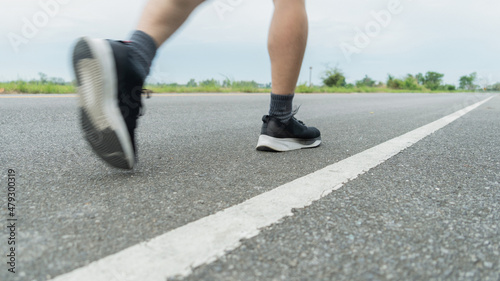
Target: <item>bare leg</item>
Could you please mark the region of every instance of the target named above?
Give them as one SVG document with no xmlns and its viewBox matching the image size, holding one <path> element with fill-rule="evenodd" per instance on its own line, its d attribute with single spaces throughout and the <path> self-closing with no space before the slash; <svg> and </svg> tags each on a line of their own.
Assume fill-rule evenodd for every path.
<svg viewBox="0 0 500 281">
<path fill-rule="evenodd" d="M 305 6 L 305 0 L 274 0 L 275 10 L 269 33 L 268 46 L 272 69 L 272 93 L 280 95 L 289 95 L 294 93 L 300 72 L 307 42 L 308 32 L 308 21 Z"/>
<path fill-rule="evenodd" d="M 154 39 L 158 48 L 181 26 L 196 7 L 205 0 L 150 0 L 146 5 L 139 23 L 137 29 L 146 33 Z"/>
</svg>

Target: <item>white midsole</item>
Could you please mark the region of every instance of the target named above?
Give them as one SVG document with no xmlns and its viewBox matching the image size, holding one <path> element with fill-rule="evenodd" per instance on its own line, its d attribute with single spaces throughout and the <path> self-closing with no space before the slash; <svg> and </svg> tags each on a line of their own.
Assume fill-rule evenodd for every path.
<svg viewBox="0 0 500 281">
<path fill-rule="evenodd" d="M 85 37 L 84 39 L 90 47 L 92 53 L 101 68 L 103 88 L 102 97 L 102 104 L 90 104 L 85 102 L 84 98 L 80 96 L 81 105 L 85 108 L 93 106 L 100 106 L 100 108 L 103 119 L 99 120 L 92 120 L 98 128 L 103 125 L 102 122 L 108 123 L 107 125 L 115 132 L 125 153 L 126 158 L 131 168 L 134 163 L 134 153 L 128 130 L 120 110 L 117 105 L 118 96 L 117 83 L 117 76 L 113 52 L 108 42 L 102 39 L 93 39 Z"/>
<path fill-rule="evenodd" d="M 257 148 L 262 147 L 267 147 L 273 149 L 273 150 L 282 152 L 301 149 L 304 148 L 311 148 L 319 146 L 321 143 L 321 139 L 316 140 L 312 143 L 308 144 L 304 144 L 304 140 L 292 138 L 276 138 L 265 135 L 260 135 L 257 146 Z"/>
</svg>

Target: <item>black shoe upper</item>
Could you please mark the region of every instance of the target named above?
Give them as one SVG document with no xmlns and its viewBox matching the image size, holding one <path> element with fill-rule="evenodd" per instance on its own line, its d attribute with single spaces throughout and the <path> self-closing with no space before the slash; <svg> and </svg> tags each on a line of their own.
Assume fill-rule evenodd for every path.
<svg viewBox="0 0 500 281">
<path fill-rule="evenodd" d="M 287 122 L 283 122 L 278 118 L 266 115 L 262 119 L 263 123 L 261 131 L 261 134 L 276 138 L 288 138 L 309 139 L 319 139 L 321 136 L 320 132 L 317 128 L 313 127 L 308 127 L 302 122 L 293 117 Z"/>
<path fill-rule="evenodd" d="M 135 154 L 136 153 L 135 132 L 137 125 L 137 120 L 141 114 L 142 104 L 142 94 L 144 81 L 134 68 L 132 63 L 129 49 L 126 42 L 120 41 L 109 41 L 111 47 L 113 51 L 116 67 L 117 75 L 118 101 L 121 112 L 127 126 L 134 149 Z"/>
</svg>

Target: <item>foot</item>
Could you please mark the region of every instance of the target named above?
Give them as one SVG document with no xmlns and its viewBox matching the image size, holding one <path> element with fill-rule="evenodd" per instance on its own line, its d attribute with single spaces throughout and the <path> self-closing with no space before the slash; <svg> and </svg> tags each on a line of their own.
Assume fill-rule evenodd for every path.
<svg viewBox="0 0 500 281">
<path fill-rule="evenodd" d="M 136 161 L 135 130 L 142 106 L 141 95 L 144 81 L 134 70 L 131 63 L 126 42 L 86 38 L 81 38 L 75 46 L 73 54 L 73 65 L 77 83 L 81 118 L 81 123 L 85 137 L 96 154 L 113 167 L 124 169 L 132 169 Z"/>
<path fill-rule="evenodd" d="M 308 127 L 302 122 L 293 117 L 287 122 L 283 122 L 276 118 L 271 116 L 266 115 L 262 117 L 263 123 L 261 132 L 256 149 L 260 151 L 269 151 L 282 152 L 306 148 L 311 148 L 318 147 L 321 143 L 321 135 L 319 130 L 314 127 Z"/>
</svg>

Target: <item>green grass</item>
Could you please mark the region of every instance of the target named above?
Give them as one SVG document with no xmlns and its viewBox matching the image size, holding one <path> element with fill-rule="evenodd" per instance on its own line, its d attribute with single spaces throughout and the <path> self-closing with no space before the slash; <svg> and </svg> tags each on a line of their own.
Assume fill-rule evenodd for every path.
<svg viewBox="0 0 500 281">
<path fill-rule="evenodd" d="M 229 87 L 215 86 L 211 85 L 209 86 L 205 86 L 189 87 L 181 85 L 160 85 L 162 86 L 154 85 L 148 85 L 144 87 L 156 93 L 265 93 L 270 92 L 270 89 L 261 88 L 245 87 Z"/>
<path fill-rule="evenodd" d="M 304 85 L 299 85 L 296 90 L 297 93 L 434 93 L 451 92 L 449 91 L 432 91 L 428 89 L 421 87 L 423 88 L 419 90 L 397 89 L 393 89 L 385 87 L 386 86 L 380 87 L 328 87 L 324 86 L 320 87 L 316 86 L 311 87 Z M 460 91 L 450 91 L 453 92 L 462 92 Z"/>
<path fill-rule="evenodd" d="M 13 81 L 4 83 L 0 82 L 0 93 L 19 93 L 42 94 L 58 94 L 75 93 L 75 87 L 71 84 L 65 84 L 63 85 L 51 83 L 41 83 L 37 81 L 32 81 L 28 82 L 24 81 Z"/>
<path fill-rule="evenodd" d="M 192 87 L 181 85 L 148 85 L 144 87 L 151 90 L 155 93 L 268 93 L 272 90 L 268 88 L 259 88 L 249 83 L 232 83 L 230 87 L 225 87 L 218 85 L 208 85 Z M 18 93 L 41 94 L 57 94 L 76 93 L 76 88 L 71 83 L 66 84 L 42 83 L 38 81 L 14 81 L 12 82 L 0 82 L 0 94 L 5 93 Z M 316 86 L 310 87 L 304 84 L 297 86 L 296 93 L 431 93 L 446 92 L 448 91 L 432 91 L 424 88 L 420 90 L 416 90 L 392 89 L 385 87 L 320 87 Z M 463 92 L 459 90 L 449 92 Z"/>
</svg>

